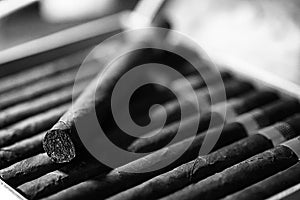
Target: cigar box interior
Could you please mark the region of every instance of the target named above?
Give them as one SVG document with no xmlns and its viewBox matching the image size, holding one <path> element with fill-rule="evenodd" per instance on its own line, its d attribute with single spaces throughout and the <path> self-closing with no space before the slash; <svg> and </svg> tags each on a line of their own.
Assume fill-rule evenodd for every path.
<svg viewBox="0 0 300 200">
<path fill-rule="evenodd" d="M 177 193 L 198 181 L 173 189 L 169 193 L 159 192 L 153 196 L 142 196 L 149 192 L 145 187 L 145 193 L 141 190 L 134 196 L 134 190 L 153 178 L 169 172 L 175 168 L 196 159 L 195 155 L 188 158 L 153 174 L 136 178 L 117 177 L 120 183 L 109 179 L 114 170 L 103 166 L 90 156 L 82 157 L 68 163 L 56 163 L 44 152 L 42 141 L 47 131 L 51 129 L 93 79 L 99 71 L 98 61 L 92 62 L 85 67 L 80 77 L 75 76 L 82 62 L 96 44 L 124 30 L 124 19 L 130 15 L 136 1 L 133 1 L 127 5 L 122 5 L 104 16 L 95 16 L 56 25 L 49 23 L 47 32 L 34 33 L 22 36 L 18 34 L 10 36 L 2 27 L 12 26 L 10 20 L 14 21 L 18 14 L 0 20 L 0 191 L 1 199 L 29 200 L 36 199 L 82 199 L 80 192 L 76 192 L 77 188 L 82 189 L 89 199 L 152 199 L 165 198 L 181 199 Z M 287 2 L 262 0 L 264 1 L 229 0 L 219 1 L 215 0 L 191 1 L 175 0 L 167 2 L 160 14 L 169 21 L 173 30 L 179 31 L 199 45 L 221 72 L 230 73 L 230 80 L 225 80 L 225 85 L 238 81 L 251 85 L 249 91 L 234 91 L 232 96 L 228 95 L 228 103 L 232 99 L 242 99 L 263 91 L 268 91 L 278 94 L 278 98 L 267 100 L 260 104 L 251 102 L 257 106 L 237 115 L 245 115 L 256 109 L 263 109 L 279 101 L 300 100 L 300 70 L 299 66 L 300 44 L 299 14 L 300 4 L 295 0 Z M 283 187 L 266 196 L 270 199 L 300 199 L 300 172 L 291 182 L 283 180 Z M 263 175 L 248 184 L 230 190 L 215 196 L 205 196 L 204 199 L 236 198 L 232 195 L 274 176 L 299 163 L 294 163 L 277 169 L 268 175 Z M 299 112 L 296 106 L 287 116 L 260 127 L 261 129 L 286 120 Z M 119 40 L 107 46 L 102 56 L 118 50 Z M 212 173 L 206 179 L 258 154 L 259 152 Z M 30 5 L 29 12 L 40 12 L 42 5 Z M 167 105 L 172 99 L 165 98 L 161 105 Z M 97 187 L 102 188 L 101 183 L 106 184 L 97 196 Z M 88 180 L 92 189 L 83 187 Z M 125 142 L 127 148 L 136 141 Z M 80 83 L 73 89 L 75 78 Z M 187 199 L 195 199 L 195 196 L 183 196 Z M 233 143 L 238 141 L 234 141 L 224 145 L 222 149 Z M 22 31 L 14 27 L 7 30 Z M 236 122 L 234 118 L 224 124 Z M 42 27 L 41 22 L 33 22 Z M 175 45 L 186 45 L 179 42 Z M 26 29 L 24 24 L 20 29 Z M 185 77 L 193 76 L 189 74 Z"/>
</svg>

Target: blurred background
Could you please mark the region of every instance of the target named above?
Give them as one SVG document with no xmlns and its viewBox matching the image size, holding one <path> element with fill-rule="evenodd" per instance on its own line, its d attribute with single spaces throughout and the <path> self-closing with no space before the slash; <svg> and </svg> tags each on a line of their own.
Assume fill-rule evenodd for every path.
<svg viewBox="0 0 300 200">
<path fill-rule="evenodd" d="M 208 54 L 212 58 L 233 58 L 273 73 L 284 78 L 300 84 L 300 71 L 299 67 L 300 43 L 300 36 L 299 32 L 300 20 L 299 14 L 300 4 L 299 0 L 291 0 L 287 1 L 277 0 L 193 0 L 186 1 L 182 0 L 173 0 L 168 2 L 164 9 L 163 14 L 171 21 L 173 28 L 193 38 Z M 22 43 L 28 41 L 86 22 L 116 13 L 125 10 L 132 10 L 139 0 L 128 0 L 124 1 L 120 0 L 66 0 L 62 1 L 56 0 L 41 0 L 33 3 L 8 16 L 1 19 L 0 26 L 0 50 L 6 49 Z M 0 7 L 5 7 L 5 1 L 1 1 Z"/>
<path fill-rule="evenodd" d="M 122 11 L 122 10 L 133 9 L 137 1 L 138 0 L 128 0 L 124 1 L 118 0 L 103 0 L 99 1 L 95 0 L 66 0 L 62 1 L 56 0 L 41 0 L 43 1 L 34 2 L 27 6 L 1 19 L 0 30 L 0 49 L 4 49 L 44 36 L 54 33 L 60 30 L 66 29 L 82 23 L 113 14 Z M 5 1 L 0 1 L 0 5 L 5 9 Z M 19 4 L 18 0 L 12 0 Z"/>
</svg>

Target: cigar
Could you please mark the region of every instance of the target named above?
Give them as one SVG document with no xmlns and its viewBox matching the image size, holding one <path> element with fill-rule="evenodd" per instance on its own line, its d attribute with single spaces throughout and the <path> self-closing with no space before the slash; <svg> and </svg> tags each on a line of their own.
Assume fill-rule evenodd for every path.
<svg viewBox="0 0 300 200">
<path fill-rule="evenodd" d="M 52 160 L 59 163 L 68 162 L 75 158 L 78 153 L 84 149 L 75 128 L 74 121 L 83 121 L 89 114 L 89 113 L 95 109 L 98 113 L 106 113 L 108 108 L 110 108 L 110 100 L 113 89 L 119 78 L 130 69 L 140 64 L 149 63 L 148 60 L 152 61 L 157 58 L 155 49 L 147 48 L 132 52 L 132 53 L 127 56 L 122 57 L 112 64 L 104 74 L 100 73 L 99 74 L 84 91 L 79 97 L 73 105 L 59 120 L 47 133 L 43 142 L 44 151 L 52 158 Z M 98 87 L 98 81 L 101 80 L 101 87 Z M 135 44 L 133 45 L 139 47 Z"/>
<path fill-rule="evenodd" d="M 14 89 L 0 95 L 0 109 L 4 109 L 17 104 L 27 101 L 31 100 L 42 95 L 50 93 L 70 85 L 73 85 L 74 79 L 77 73 L 77 69 L 69 71 L 59 74 L 55 76 L 46 78 L 35 82 L 24 87 Z M 77 80 L 89 80 L 96 75 L 95 73 L 99 72 L 99 67 L 94 64 L 89 64 L 82 73 L 78 75 Z"/>
<path fill-rule="evenodd" d="M 108 172 L 109 168 L 103 165 L 94 159 L 85 159 L 83 162 L 82 160 L 70 163 L 66 166 L 52 172 L 46 174 L 40 177 L 29 182 L 27 182 L 17 187 L 17 190 L 23 194 L 26 198 L 31 199 L 39 199 L 48 196 L 64 189 L 71 186 L 86 180 L 95 176 L 100 172 L 98 171 Z"/>
<path fill-rule="evenodd" d="M 164 105 L 164 108 L 160 108 L 153 110 L 151 114 L 153 118 L 162 119 L 166 112 L 166 124 L 176 121 L 180 120 L 181 116 L 181 109 L 184 109 L 190 112 L 186 115 L 190 116 L 197 113 L 198 110 L 206 110 L 211 106 L 212 102 L 210 101 L 211 97 L 218 97 L 222 94 L 222 90 L 225 89 L 226 99 L 230 99 L 234 97 L 242 95 L 248 92 L 250 92 L 254 89 L 253 85 L 248 82 L 244 81 L 234 80 L 230 80 L 224 83 L 225 88 L 220 86 L 211 87 L 210 91 L 206 88 L 200 89 L 196 91 L 197 97 L 197 102 L 191 101 L 189 94 L 182 95 L 184 99 L 182 105 L 180 105 L 177 99 L 169 102 Z M 219 98 L 215 98 L 217 101 L 212 103 L 218 103 L 225 99 Z M 199 109 L 196 107 L 199 106 Z"/>
<path fill-rule="evenodd" d="M 266 199 L 268 200 L 283 200 L 294 199 L 298 199 L 300 192 L 300 184 L 296 184 L 298 185 L 295 185 L 277 194 L 272 196 L 269 198 Z"/>
<path fill-rule="evenodd" d="M 55 163 L 44 153 L 31 157 L 16 163 L 8 167 L 1 170 L 0 171 L 0 175 L 2 180 L 3 180 L 10 185 L 15 187 L 19 185 L 37 178 L 47 173 L 60 168 L 62 164 Z"/>
<path fill-rule="evenodd" d="M 208 85 L 208 84 L 213 85 L 214 83 L 218 84 L 219 82 L 218 76 L 215 74 L 211 72 L 208 72 L 204 74 L 206 82 L 204 80 L 201 76 L 193 74 L 186 77 L 186 78 L 176 80 L 171 83 L 171 89 L 175 91 L 180 91 L 184 92 L 185 89 L 186 91 L 185 79 L 190 83 L 193 89 L 199 89 L 204 87 Z M 220 74 L 223 81 L 227 81 L 233 79 L 232 74 L 226 71 L 222 71 Z"/>
<path fill-rule="evenodd" d="M 257 183 L 242 190 L 226 197 L 226 198 L 223 199 L 242 200 L 251 199 L 262 200 L 272 196 L 299 183 L 300 171 L 300 164 L 298 161 L 298 163 L 283 171 Z"/>
<path fill-rule="evenodd" d="M 159 87 L 151 85 L 147 85 L 146 87 L 142 88 L 142 92 L 137 93 L 141 93 L 140 97 L 136 99 L 134 95 L 130 98 L 134 100 L 130 106 L 134 109 L 130 114 L 132 118 L 137 124 L 141 125 L 145 125 L 149 123 L 149 117 L 144 113 L 148 113 L 152 105 L 157 104 L 163 104 L 176 98 L 174 94 L 170 91 L 176 91 L 184 90 L 184 89 L 181 83 L 183 81 L 179 79 L 174 81 L 174 84 L 171 85 L 172 90 L 167 90 L 163 87 Z M 120 129 L 116 128 L 109 135 L 109 139 L 113 142 L 120 147 L 125 149 L 138 138 L 132 137 L 125 133 Z M 199 75 L 191 75 L 186 78 L 191 79 L 190 81 L 193 88 L 204 87 L 205 84 Z M 199 131 L 204 131 L 208 125 L 208 119 L 211 117 L 207 115 L 206 117 L 203 117 L 203 123 L 201 122 L 199 126 Z M 209 71 L 208 81 L 212 84 L 217 81 L 216 79 L 216 75 Z M 223 80 L 231 79 L 232 78 L 231 74 L 227 72 L 221 73 Z M 176 131 L 178 129 L 178 125 L 171 125 L 167 124 L 166 130 L 172 130 Z M 269 96 L 265 95 L 266 99 L 261 99 L 263 104 L 264 101 L 269 101 L 270 98 L 278 98 L 274 93 Z M 149 145 L 152 148 L 151 151 L 158 149 L 160 147 Z M 192 112 L 196 111 L 192 107 Z M 113 125 L 111 126 L 115 127 L 118 125 Z M 130 151 L 134 151 L 134 147 L 133 149 Z M 164 146 L 162 143 L 161 147 Z M 122 110 L 119 111 L 122 113 Z M 163 140 L 160 141 L 163 142 Z"/>
<path fill-rule="evenodd" d="M 146 87 L 147 89 L 142 90 L 141 94 L 142 98 L 139 98 L 134 102 L 133 113 L 137 113 L 132 115 L 140 118 L 136 118 L 137 121 L 142 122 L 143 118 L 142 114 L 149 111 L 150 107 L 155 104 L 162 104 L 175 99 L 176 98 L 172 91 L 184 92 L 187 86 L 184 85 L 186 80 L 183 78 L 185 80 L 179 79 L 172 82 L 170 86 L 170 90 L 158 86 L 148 85 Z M 205 87 L 207 84 L 201 76 L 193 74 L 188 76 L 186 78 L 191 85 L 193 89 L 197 89 Z M 214 83 L 218 85 L 218 77 L 210 71 L 205 74 L 207 76 L 206 79 L 207 83 L 213 85 Z M 222 80 L 227 81 L 232 79 L 232 74 L 223 70 L 221 73 Z M 152 95 L 156 93 L 158 95 Z M 146 93 L 146 98 L 145 96 Z"/>
<path fill-rule="evenodd" d="M 42 79 L 48 77 L 62 73 L 72 69 L 78 68 L 84 58 L 84 54 L 81 52 L 73 55 L 62 58 L 63 59 L 56 60 L 50 63 L 41 65 L 25 70 L 22 71 L 16 74 L 11 75 L 1 78 L 0 83 L 0 94 L 4 93 L 10 90 L 20 87 L 24 87 L 24 86 L 34 82 Z"/>
<path fill-rule="evenodd" d="M 300 138 L 298 137 L 281 144 L 272 149 L 256 155 L 225 170 L 219 173 L 217 173 L 195 184 L 189 186 L 179 191 L 162 199 L 199 199 L 197 198 L 206 199 L 218 199 L 235 192 L 264 179 L 290 167 L 298 162 L 300 153 Z M 294 131 L 300 131 L 299 121 L 298 123 L 293 123 L 293 127 Z"/>
<path fill-rule="evenodd" d="M 259 107 L 278 99 L 278 95 L 271 91 L 260 91 L 251 93 L 239 98 L 235 98 L 229 101 L 226 108 L 227 112 L 225 113 L 229 116 L 226 116 L 227 120 L 233 120 L 237 116 L 241 114 L 245 113 L 257 107 Z M 147 152 L 156 150 L 164 146 L 177 134 L 180 123 L 176 122 L 167 126 L 159 133 L 153 136 L 149 137 L 140 138 L 134 141 L 128 148 L 129 151 L 136 152 Z M 207 112 L 202 115 L 199 122 L 198 129 L 198 133 L 205 131 L 209 128 L 211 116 L 211 112 Z M 183 126 L 190 127 L 195 121 L 195 117 L 191 117 L 181 122 Z M 215 108 L 210 109 L 216 113 L 222 113 L 217 110 L 224 104 L 220 103 L 220 105 L 216 105 Z M 214 123 L 214 125 L 218 126 L 218 123 Z M 222 119 L 225 117 L 221 116 L 219 117 Z"/>
<path fill-rule="evenodd" d="M 162 104 L 174 99 L 175 95 L 170 91 L 162 87 L 156 85 L 150 84 L 144 86 L 137 89 L 131 97 L 129 104 L 130 112 L 130 114 L 133 120 L 139 120 L 140 123 L 146 123 L 148 119 L 147 120 L 144 114 L 149 112 L 149 110 L 153 105 L 158 104 Z M 122 112 L 123 105 L 119 106 L 121 107 L 120 112 Z M 140 119 L 143 118 L 142 120 Z"/>
<path fill-rule="evenodd" d="M 48 129 L 54 124 L 56 123 L 58 119 L 62 116 L 65 111 L 69 108 L 70 104 L 66 104 L 55 108 L 31 117 L 10 126 L 5 129 L 0 130 L 0 147 L 2 147 L 10 145 L 16 142 L 34 135 L 39 133 Z"/>
<path fill-rule="evenodd" d="M 6 124 L 14 122 L 26 117 L 43 111 L 61 104 L 69 102 L 72 100 L 72 91 L 73 93 L 73 98 L 78 96 L 87 84 L 87 82 L 83 82 L 75 86 L 77 86 L 73 91 L 73 86 L 68 87 L 58 91 L 52 94 L 42 97 L 30 102 L 21 104 L 3 111 L 0 114 L 0 124 Z M 20 141 L 10 146 L 4 147 L 0 149 L 0 169 L 26 158 L 34 155 L 43 151 L 42 144 L 42 140 L 46 133 L 44 132 Z"/>
<path fill-rule="evenodd" d="M 80 83 L 76 84 L 76 88 L 73 89 L 73 86 L 68 86 L 66 87 L 44 96 L 37 98 L 32 101 L 25 102 L 6 109 L 1 111 L 0 116 L 0 128 L 2 128 L 17 122 L 33 115 L 43 112 L 60 105 L 68 102 L 72 101 L 72 98 L 76 98 L 87 85 L 89 81 L 83 81 Z"/>
<path fill-rule="evenodd" d="M 121 200 L 138 199 L 156 199 L 165 196 L 214 174 L 223 170 L 250 157 L 269 149 L 284 141 L 288 140 L 300 134 L 299 132 L 290 130 L 293 124 L 298 122 L 300 119 L 300 114 L 284 121 L 257 131 L 250 133 L 250 136 L 218 150 L 207 155 L 198 157 L 198 158 L 188 163 L 182 165 L 168 172 L 153 178 L 137 186 L 116 195 L 110 198 L 112 200 L 123 199 Z M 278 140 L 278 133 L 281 135 L 280 140 Z M 264 135 L 269 132 L 268 136 Z"/>
<path fill-rule="evenodd" d="M 10 146 L 4 147 L 0 149 L 0 169 L 2 169 L 21 160 L 37 154 L 43 152 L 42 144 L 42 140 L 45 135 L 45 133 L 44 132 L 34 136 L 16 143 Z"/>
<path fill-rule="evenodd" d="M 182 87 L 182 83 L 184 83 L 185 77 L 184 80 L 180 79 L 173 81 L 166 87 L 158 85 L 152 84 L 145 85 L 137 89 L 131 97 L 129 106 L 133 108 L 130 113 L 133 120 L 142 125 L 149 123 L 148 112 L 152 105 L 157 104 L 163 104 L 176 98 L 173 92 L 176 91 L 185 90 Z M 214 85 L 218 83 L 218 77 L 209 67 L 205 66 L 201 66 L 200 70 L 201 72 L 201 76 L 198 74 L 199 72 L 193 68 L 193 74 L 190 70 L 187 61 L 178 55 L 168 51 L 162 51 L 160 57 L 162 57 L 161 62 L 167 66 L 171 66 L 178 70 L 182 74 L 187 76 L 188 82 L 189 80 L 193 88 L 198 88 L 203 87 L 208 84 Z M 191 52 L 191 57 L 198 59 L 200 56 L 189 48 L 182 45 L 179 45 L 172 48 L 182 48 L 187 51 Z M 223 80 L 228 80 L 232 78 L 232 75 L 228 72 L 222 71 L 221 76 Z M 202 76 L 206 76 L 206 83 L 204 83 Z M 151 76 L 155 79 L 155 75 Z M 193 75 L 187 75 L 191 73 Z M 147 113 L 147 116 L 144 114 Z M 112 120 L 110 119 L 105 121 Z M 119 111 L 122 112 L 122 110 Z"/>
<path fill-rule="evenodd" d="M 46 198 L 47 200 L 62 199 L 79 199 L 86 198 L 93 199 L 106 198 L 129 188 L 137 185 L 153 177 L 173 169 L 178 166 L 194 159 L 198 156 L 199 150 L 206 135 L 198 135 L 198 136 L 186 139 L 182 141 L 159 150 L 125 165 L 117 168 L 105 175 L 100 175 L 90 180 L 85 181 Z M 248 118 L 246 121 L 246 115 L 242 118 L 245 122 L 255 118 L 259 128 L 265 127 L 298 111 L 300 106 L 297 100 L 283 100 L 264 107 L 260 112 L 259 115 L 257 111 L 247 114 Z M 215 134 L 218 128 L 222 130 L 221 135 L 216 145 L 215 150 L 229 144 L 248 136 L 248 132 L 252 132 L 254 128 L 251 128 L 241 121 L 229 123 L 223 127 L 218 127 L 214 130 L 212 129 L 206 134 Z M 156 169 L 157 166 L 170 160 L 174 160 L 174 158 L 178 158 L 175 162 L 164 168 L 146 173 L 127 173 L 134 168 L 138 171 L 142 169 Z M 186 149 L 187 144 L 191 144 L 187 150 Z M 183 155 L 178 157 L 178 155 Z"/>
</svg>

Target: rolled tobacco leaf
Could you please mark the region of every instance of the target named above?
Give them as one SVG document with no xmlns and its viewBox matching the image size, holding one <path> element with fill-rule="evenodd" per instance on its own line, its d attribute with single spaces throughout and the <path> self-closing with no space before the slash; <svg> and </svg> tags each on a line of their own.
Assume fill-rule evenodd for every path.
<svg viewBox="0 0 300 200">
<path fill-rule="evenodd" d="M 42 144 L 42 140 L 45 135 L 45 131 L 32 137 L 25 139 L 10 146 L 4 147 L 0 149 L 0 169 L 1 169 L 22 160 L 26 158 L 37 154 L 43 152 Z"/>
<path fill-rule="evenodd" d="M 21 120 L 36 114 L 43 112 L 60 105 L 66 103 L 71 102 L 72 98 L 76 98 L 87 85 L 88 83 L 87 81 L 83 81 L 83 82 L 75 86 L 77 86 L 73 91 L 73 86 L 68 86 L 66 87 L 49 94 L 42 96 L 31 101 L 26 102 L 13 106 L 1 111 L 0 114 L 0 128 L 2 128 L 17 122 Z"/>
<path fill-rule="evenodd" d="M 55 163 L 44 153 L 42 153 L 26 159 L 16 163 L 8 167 L 1 170 L 0 171 L 0 175 L 3 180 L 7 183 L 12 186 L 17 186 L 24 183 L 39 177 L 47 173 L 60 168 L 62 164 Z"/>
<path fill-rule="evenodd" d="M 224 199 L 240 200 L 253 199 L 262 200 L 267 198 L 278 193 L 295 185 L 299 183 L 300 171 L 300 164 L 298 161 L 298 163 L 285 170 L 274 175 L 266 179 L 259 182 L 244 189 L 231 195 L 229 195 L 225 198 Z"/>
<path fill-rule="evenodd" d="M 139 138 L 132 142 L 128 148 L 129 151 L 136 152 L 147 152 L 156 150 L 164 146 L 177 134 L 180 123 L 183 126 L 189 127 L 196 123 L 197 116 L 193 117 L 193 116 L 181 122 L 175 122 L 163 128 L 160 132 L 155 134 L 151 133 L 148 133 L 154 136 Z M 234 120 L 235 117 L 239 115 L 247 112 L 253 109 L 264 105 L 278 99 L 278 95 L 276 93 L 269 91 L 257 91 L 259 92 L 254 92 L 239 98 L 235 98 L 229 101 L 226 105 L 226 114 L 229 116 L 224 116 L 229 120 Z M 212 113 L 209 111 L 202 114 L 198 126 L 198 132 L 203 132 L 209 128 Z M 222 115 L 222 113 L 218 111 L 217 107 L 221 105 L 216 105 L 215 108 L 210 108 L 215 114 L 216 116 L 219 112 Z M 221 116 L 220 115 L 220 119 L 223 119 L 225 117 Z M 219 125 L 218 123 L 214 123 L 215 126 Z M 153 132 L 157 132 L 155 129 Z M 221 122 L 222 120 L 218 120 Z M 230 113 L 230 115 L 227 114 Z"/>
<path fill-rule="evenodd" d="M 218 150 L 207 155 L 201 156 L 190 162 L 182 165 L 166 173 L 162 174 L 147 181 L 142 184 L 111 197 L 110 199 L 122 199 L 126 200 L 133 199 L 156 199 L 172 193 L 180 189 L 225 169 L 252 156 L 274 147 L 278 143 L 295 137 L 300 134 L 299 132 L 289 130 L 293 125 L 293 123 L 297 123 L 300 119 L 300 114 L 287 120 L 257 131 L 250 133 L 250 136 Z M 281 136 L 281 140 L 278 141 L 278 132 Z M 267 132 L 269 133 L 269 137 L 267 137 L 263 134 Z"/>
<path fill-rule="evenodd" d="M 159 150 L 125 165 L 117 168 L 106 174 L 100 174 L 96 177 L 73 186 L 46 198 L 47 200 L 62 199 L 79 199 L 86 198 L 93 199 L 106 198 L 113 195 L 144 182 L 148 179 L 168 171 L 197 157 L 199 153 L 199 150 L 205 138 L 205 134 L 203 135 L 189 138 Z M 299 110 L 299 103 L 294 100 L 284 100 L 265 107 L 259 115 L 255 112 L 251 114 L 247 114 L 248 118 L 253 120 L 253 116 L 255 113 L 255 120 L 257 120 L 258 126 L 257 128 L 264 127 L 284 118 L 294 113 Z M 247 136 L 249 131 L 245 125 L 241 122 L 233 122 L 219 128 L 222 130 L 221 135 L 214 149 L 217 149 L 223 147 Z M 174 158 L 178 158 L 177 160 L 166 167 L 146 173 L 129 173 L 128 171 L 135 169 L 137 170 L 154 169 L 162 163 L 168 162 L 170 160 L 174 161 Z M 206 133 L 207 134 L 216 134 L 219 130 L 215 128 Z M 185 151 L 187 144 L 191 144 L 186 152 Z M 243 117 L 244 120 L 247 117 Z"/>
<path fill-rule="evenodd" d="M 38 178 L 31 181 L 25 183 L 17 187 L 17 190 L 30 199 L 38 199 L 53 194 L 66 188 L 86 180 L 95 176 L 101 171 L 104 172 L 108 172 L 109 168 L 105 166 L 96 160 L 91 158 L 84 158 L 86 159 L 81 159 L 74 162 L 69 163 L 65 166 L 59 169 L 46 174 Z"/>
<path fill-rule="evenodd" d="M 248 82 L 244 81 L 234 80 L 230 80 L 224 83 L 225 88 L 219 85 L 211 87 L 211 89 L 203 88 L 195 91 L 197 96 L 197 102 L 191 101 L 189 95 L 190 94 L 183 94 L 183 103 L 180 105 L 178 100 L 171 101 L 166 103 L 163 108 L 159 108 L 152 111 L 151 115 L 155 118 L 161 118 L 161 115 L 164 115 L 165 111 L 167 117 L 166 122 L 167 124 L 181 119 L 181 109 L 185 109 L 185 110 L 189 111 L 189 115 L 197 114 L 197 107 L 198 105 L 200 110 L 207 110 L 211 106 L 212 102 L 211 101 L 211 97 L 219 97 L 222 90 L 225 89 L 226 99 L 230 99 L 237 96 L 242 95 L 255 89 L 252 84 Z M 212 103 L 219 103 L 219 102 L 224 99 L 220 98 L 216 98 L 217 101 Z"/>
<path fill-rule="evenodd" d="M 232 193 L 242 189 L 248 186 L 264 179 L 290 167 L 298 162 L 299 158 L 298 156 L 300 143 L 298 137 L 281 144 L 274 148 L 254 156 L 227 169 L 219 173 L 217 173 L 195 184 L 189 186 L 162 199 L 199 199 L 197 198 L 206 199 L 218 199 Z M 299 122 L 297 120 L 297 123 L 293 123 L 293 130 L 287 130 L 290 131 L 294 131 L 295 132 L 300 130 Z"/>
<path fill-rule="evenodd" d="M 53 77 L 48 77 L 34 82 L 24 87 L 17 88 L 9 91 L 0 95 L 0 109 L 4 109 L 17 104 L 27 101 L 31 100 L 38 97 L 60 89 L 67 86 L 73 85 L 75 77 L 77 73 L 77 69 L 73 70 L 73 69 L 65 72 Z M 77 80 L 91 80 L 99 70 L 98 66 L 94 64 L 90 64 L 79 76 L 78 74 Z"/>
<path fill-rule="evenodd" d="M 29 84 L 42 79 L 48 77 L 59 74 L 71 69 L 75 69 L 79 67 L 79 66 L 83 60 L 85 54 L 81 52 L 70 56 L 65 57 L 61 59 L 53 61 L 53 62 L 37 66 L 20 72 L 12 75 L 1 78 L 0 83 L 0 94 L 16 88 L 23 87 Z"/>
<path fill-rule="evenodd" d="M 45 131 L 57 122 L 57 121 L 70 106 L 70 104 L 64 104 L 53 109 L 46 111 L 28 118 L 10 126 L 4 129 L 0 130 L 0 147 L 2 147 L 10 145 L 16 142 L 26 138 L 30 137 L 43 131 Z"/>
</svg>

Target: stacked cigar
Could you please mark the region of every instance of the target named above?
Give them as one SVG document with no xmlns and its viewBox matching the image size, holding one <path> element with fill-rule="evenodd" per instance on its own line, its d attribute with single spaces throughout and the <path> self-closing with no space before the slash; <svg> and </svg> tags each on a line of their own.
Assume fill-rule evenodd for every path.
<svg viewBox="0 0 300 200">
<path fill-rule="evenodd" d="M 207 62 L 201 58 L 196 58 L 201 64 L 200 74 L 196 71 L 191 70 L 191 64 L 182 59 L 176 59 L 175 68 L 188 79 L 196 95 L 196 99 L 191 100 L 182 79 L 173 80 L 169 85 L 172 90 L 182 94 L 183 100 L 181 105 L 172 93 L 167 89 L 156 86 L 145 87 L 132 103 L 133 115 L 139 124 L 149 117 L 148 109 L 151 104 L 162 104 L 166 109 L 159 108 L 152 110 L 151 117 L 161 118 L 163 113 L 167 114 L 164 128 L 155 128 L 143 133 L 141 138 L 132 137 L 121 131 L 111 119 L 111 114 L 107 109 L 110 104 L 111 93 L 119 78 L 135 66 L 154 61 L 173 65 L 175 58 L 162 51 L 148 48 L 123 57 L 108 68 L 107 72 L 102 75 L 103 64 L 99 58 L 86 63 L 80 76 L 75 76 L 82 61 L 80 53 L 71 55 L 0 79 L 0 178 L 28 199 L 64 200 L 69 199 L 181 199 L 265 199 L 289 190 L 300 182 L 300 169 L 298 161 L 300 156 L 300 117 L 300 105 L 297 99 L 290 97 L 283 97 L 278 92 L 268 89 L 257 89 L 254 83 L 240 79 L 232 72 L 221 69 L 220 75 L 215 73 Z M 102 120 L 108 127 L 107 135 L 114 143 L 131 152 L 148 154 L 112 169 L 91 156 L 80 140 L 74 123 L 85 119 L 94 108 L 100 113 L 108 117 Z M 207 141 L 215 137 L 219 138 L 215 144 L 205 149 Z M 181 120 L 181 111 L 182 107 L 189 111 L 187 116 Z M 174 140 L 179 128 L 183 131 L 180 139 Z M 150 171 L 143 173 L 130 173 L 131 168 L 140 171 Z M 197 126 L 197 134 L 193 135 L 190 128 Z M 226 94 L 225 98 L 218 98 L 222 92 Z M 157 166 L 170 162 L 164 167 Z M 91 98 L 95 90 L 95 99 Z M 98 87 L 99 78 L 102 84 Z M 103 50 L 104 58 L 107 51 Z M 218 101 L 211 101 L 215 97 Z M 77 82 L 74 88 L 75 77 Z"/>
</svg>

